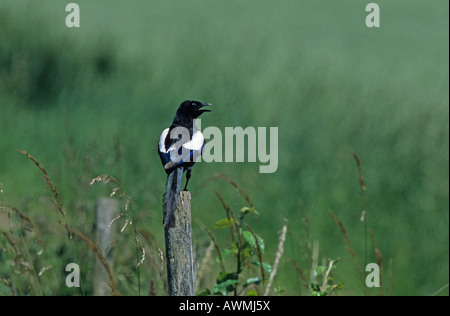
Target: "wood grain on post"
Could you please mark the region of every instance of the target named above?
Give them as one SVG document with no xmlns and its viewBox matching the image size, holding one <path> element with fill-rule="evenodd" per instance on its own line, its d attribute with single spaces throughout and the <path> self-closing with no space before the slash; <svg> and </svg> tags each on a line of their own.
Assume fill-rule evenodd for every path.
<svg viewBox="0 0 450 316">
<path fill-rule="evenodd" d="M 193 259 L 192 248 L 191 219 L 191 194 L 187 191 L 181 191 L 178 199 L 175 219 L 175 227 L 171 228 L 165 228 L 165 233 L 166 255 L 169 292 L 170 296 L 195 296 Z"/>
<path fill-rule="evenodd" d="M 97 200 L 96 209 L 96 240 L 107 262 L 111 265 L 110 249 L 108 249 L 114 237 L 113 235 L 114 231 L 113 226 L 109 227 L 110 223 L 118 215 L 119 204 L 116 199 L 108 198 L 101 198 Z M 108 282 L 109 280 L 107 272 L 101 262 L 96 257 L 93 290 L 94 296 L 108 296 L 111 292 Z"/>
</svg>

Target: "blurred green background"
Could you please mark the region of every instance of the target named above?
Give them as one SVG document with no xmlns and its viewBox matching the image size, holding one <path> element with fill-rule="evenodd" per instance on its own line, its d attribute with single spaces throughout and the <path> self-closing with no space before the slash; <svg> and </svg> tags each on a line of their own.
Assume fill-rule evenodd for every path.
<svg viewBox="0 0 450 316">
<path fill-rule="evenodd" d="M 213 112 L 202 116 L 202 127 L 213 126 L 277 126 L 279 130 L 279 165 L 276 174 L 258 174 L 259 163 L 201 163 L 194 168 L 191 183 L 195 248 L 202 254 L 210 241 L 202 226 L 210 226 L 225 214 L 212 189 L 217 189 L 236 210 L 246 203 L 228 183 L 210 180 L 214 173 L 226 174 L 248 193 L 261 217 L 251 225 L 267 242 L 266 260 L 272 263 L 284 217 L 289 217 L 289 232 L 275 285 L 287 295 L 305 294 L 300 277 L 288 258 L 307 266 L 310 259 L 305 241 L 306 229 L 312 239 L 320 244 L 321 257 L 343 258 L 334 272 L 334 279 L 345 284 L 342 294 L 363 295 L 366 289 L 355 268 L 339 228 L 327 212 L 331 209 L 344 223 L 360 262 L 363 266 L 366 233 L 360 218 L 362 208 L 357 167 L 350 152 L 357 152 L 366 184 L 367 218 L 383 257 L 383 295 L 429 295 L 448 283 L 449 275 L 449 27 L 449 3 L 444 0 L 420 1 L 377 1 L 381 10 L 381 28 L 365 27 L 366 1 L 171 1 L 77 1 L 81 10 L 81 28 L 66 28 L 66 1 L 1 0 L 0 5 L 0 166 L 1 200 L 18 208 L 34 221 L 35 232 L 25 232 L 37 270 L 51 264 L 54 270 L 39 277 L 44 294 L 79 294 L 74 290 L 63 287 L 64 267 L 70 259 L 65 230 L 57 224 L 58 215 L 45 198 L 49 194 L 42 176 L 34 164 L 15 149 L 25 150 L 41 161 L 57 188 L 71 225 L 90 235 L 92 230 L 95 200 L 110 193 L 110 187 L 102 185 L 89 186 L 91 179 L 101 174 L 109 174 L 118 178 L 131 196 L 138 228 L 150 232 L 160 246 L 164 244 L 161 203 L 166 179 L 155 148 L 161 131 L 169 125 L 180 102 L 189 99 L 214 103 Z M 136 294 L 132 258 L 129 266 L 117 264 L 115 269 L 124 294 Z M 0 235 L 0 279 L 15 279 L 6 240 Z M 134 258 L 133 235 L 125 233 L 117 255 Z M 82 259 L 81 267 L 91 266 L 93 256 L 82 242 L 74 243 Z M 0 229 L 7 232 L 12 225 L 4 212 L 0 213 Z M 154 271 L 143 265 L 142 281 L 147 288 Z M 375 261 L 369 238 L 367 261 Z M 0 294 L 9 295 L 8 286 L 0 284 Z M 310 222 L 305 229 L 301 203 Z M 23 287 L 22 294 L 34 294 L 31 289 Z M 439 294 L 448 295 L 448 288 Z"/>
</svg>

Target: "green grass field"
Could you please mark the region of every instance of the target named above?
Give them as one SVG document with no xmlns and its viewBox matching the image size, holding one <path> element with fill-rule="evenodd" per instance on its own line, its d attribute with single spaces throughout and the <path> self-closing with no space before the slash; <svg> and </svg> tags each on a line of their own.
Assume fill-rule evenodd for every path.
<svg viewBox="0 0 450 316">
<path fill-rule="evenodd" d="M 114 251 L 113 272 L 120 294 L 129 295 L 154 293 L 165 296 L 163 280 L 158 273 L 158 247 L 164 251 L 164 231 L 162 225 L 162 196 L 166 178 L 156 151 L 160 132 L 169 125 L 178 105 L 187 98 L 215 104 L 213 112 L 202 116 L 202 126 L 279 127 L 279 169 L 274 174 L 259 174 L 259 163 L 200 163 L 194 168 L 191 181 L 194 245 L 198 262 L 202 259 L 211 240 L 202 227 L 209 227 L 226 215 L 214 191 L 218 191 L 236 212 L 247 203 L 228 182 L 212 178 L 216 174 L 225 174 L 247 192 L 260 216 L 247 222 L 266 242 L 264 261 L 273 263 L 281 228 L 288 215 L 288 230 L 284 251 L 271 293 L 285 295 L 310 295 L 292 261 L 296 262 L 309 277 L 312 244 L 319 245 L 319 260 L 342 258 L 333 271 L 335 283 L 345 283 L 338 295 L 378 295 L 378 289 L 367 289 L 356 268 L 340 228 L 329 214 L 330 209 L 343 222 L 360 265 L 376 261 L 372 241 L 360 219 L 364 207 L 353 151 L 359 156 L 365 183 L 366 218 L 382 256 L 382 295 L 430 295 L 449 283 L 449 6 L 448 1 L 377 1 L 381 10 L 381 28 L 365 27 L 365 1 L 228 1 L 224 3 L 204 1 L 77 1 L 81 11 L 81 28 L 66 28 L 65 2 L 4 0 L 0 2 L 0 202 L 16 207 L 33 225 L 7 208 L 0 209 L 0 294 L 38 295 L 37 282 L 43 295 L 81 295 L 80 289 L 64 287 L 65 265 L 79 258 L 85 294 L 90 295 L 94 255 L 83 241 L 75 236 L 72 249 L 65 228 L 58 224 L 62 217 L 47 198 L 52 196 L 38 167 L 16 149 L 27 151 L 43 165 L 55 185 L 70 225 L 92 239 L 95 200 L 110 193 L 112 186 L 102 184 L 88 185 L 97 175 L 108 174 L 118 178 L 132 200 L 135 227 L 153 242 L 145 244 L 148 256 L 140 268 L 140 287 L 137 282 L 135 236 L 131 227 L 120 233 Z M 211 271 L 200 284 L 200 290 L 213 285 L 219 267 L 212 260 Z M 216 231 L 218 243 L 230 243 L 226 232 Z M 14 250 L 5 235 L 17 242 Z M 438 294 L 449 295 L 448 287 Z M 125 223 L 118 220 L 118 230 Z"/>
</svg>

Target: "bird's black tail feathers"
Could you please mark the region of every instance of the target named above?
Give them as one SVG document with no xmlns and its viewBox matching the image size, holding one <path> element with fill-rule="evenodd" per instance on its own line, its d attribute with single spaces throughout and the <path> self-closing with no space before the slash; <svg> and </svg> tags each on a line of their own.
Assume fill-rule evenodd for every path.
<svg viewBox="0 0 450 316">
<path fill-rule="evenodd" d="M 163 223 L 164 227 L 175 227 L 175 216 L 178 198 L 181 187 L 182 178 L 183 170 L 182 168 L 176 168 L 168 175 L 167 179 L 165 191 L 163 198 Z"/>
</svg>

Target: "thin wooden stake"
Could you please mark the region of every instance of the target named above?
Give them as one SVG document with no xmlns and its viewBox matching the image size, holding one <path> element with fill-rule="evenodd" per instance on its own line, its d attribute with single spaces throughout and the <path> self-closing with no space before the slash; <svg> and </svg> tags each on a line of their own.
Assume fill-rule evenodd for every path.
<svg viewBox="0 0 450 316">
<path fill-rule="evenodd" d="M 117 215 L 118 214 L 119 204 L 116 199 L 108 198 L 101 198 L 97 200 L 96 209 L 96 240 L 103 255 L 109 265 L 111 265 L 110 246 L 111 242 L 114 238 L 113 234 L 115 225 L 110 226 L 110 224 Z M 108 285 L 109 280 L 107 272 L 101 262 L 96 258 L 95 269 L 94 284 L 94 296 L 107 296 L 111 294 L 110 284 Z"/>
</svg>

